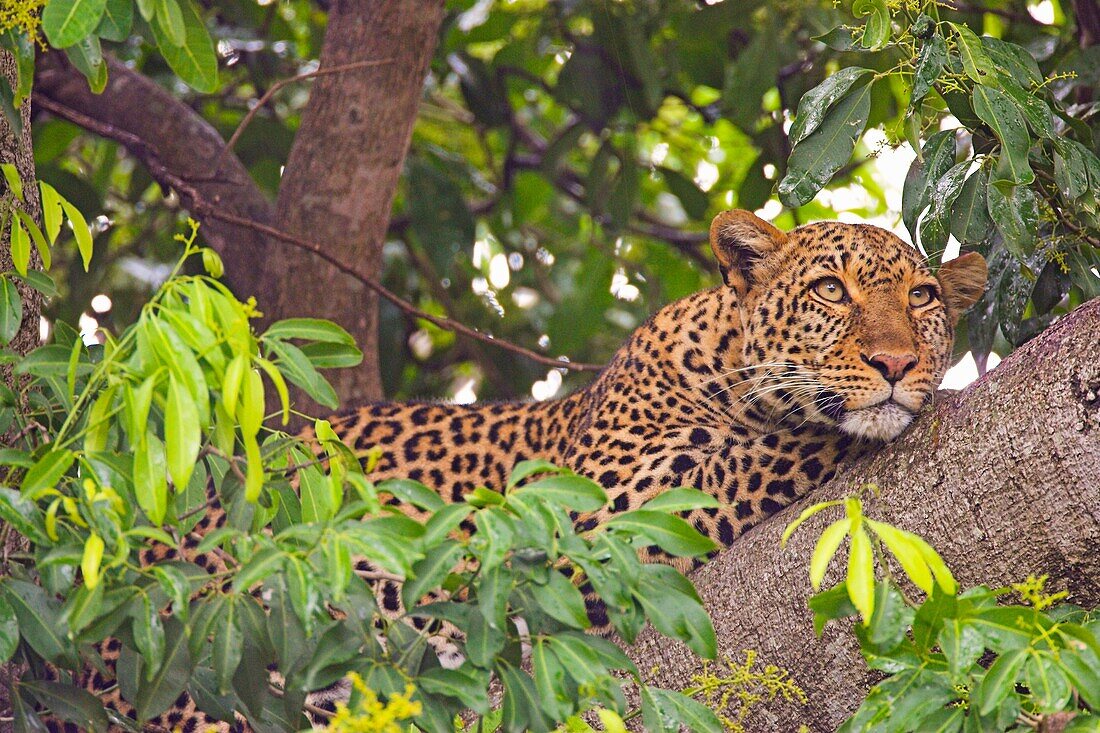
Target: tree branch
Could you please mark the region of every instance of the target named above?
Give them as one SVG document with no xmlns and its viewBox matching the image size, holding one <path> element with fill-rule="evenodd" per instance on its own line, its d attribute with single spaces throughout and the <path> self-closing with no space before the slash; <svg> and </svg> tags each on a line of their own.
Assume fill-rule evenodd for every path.
<svg viewBox="0 0 1100 733">
<path fill-rule="evenodd" d="M 842 470 L 829 484 L 751 530 L 692 577 L 715 623 L 720 654 L 739 655 L 743 649 L 757 649 L 761 662 L 785 667 L 810 698 L 806 707 L 778 702 L 754 708 L 751 730 L 795 730 L 804 722 L 813 731 L 833 731 L 857 707 L 874 680 L 849 629 L 830 623 L 820 641 L 813 634 L 807 566 L 818 534 L 836 516 L 826 510 L 807 522 L 782 551 L 778 540 L 786 524 L 809 504 L 851 495 L 867 482 L 877 484 L 882 494 L 867 506 L 868 515 L 922 535 L 942 554 L 963 587 L 985 583 L 996 588 L 1032 575 L 1050 574 L 1049 588 L 1069 590 L 1069 602 L 1091 608 L 1100 603 L 1100 417 L 1100 298 L 1078 308 L 1003 361 L 998 368 L 963 391 L 938 402 L 896 442 Z M 683 689 L 701 665 L 686 648 L 646 630 L 630 653 L 643 671 L 658 668 L 651 681 L 672 689 Z M 840 562 L 826 579 L 825 588 L 842 580 Z"/>
<path fill-rule="evenodd" d="M 34 104 L 97 134 L 117 141 L 145 165 L 161 186 L 172 186 L 172 180 L 186 181 L 190 188 L 221 209 L 262 223 L 274 219 L 274 207 L 258 188 L 240 161 L 231 154 L 222 158 L 226 146 L 220 134 L 199 115 L 148 78 L 108 56 L 108 84 L 101 94 L 92 94 L 84 77 L 58 51 L 41 55 L 35 67 Z M 203 234 L 207 241 L 224 256 L 227 278 L 237 292 L 245 296 L 258 294 L 257 266 L 268 249 L 261 233 L 222 221 L 204 222 Z M 192 208 L 186 191 L 179 191 L 184 207 Z M 159 145 L 152 141 L 171 141 L 171 145 Z"/>
</svg>

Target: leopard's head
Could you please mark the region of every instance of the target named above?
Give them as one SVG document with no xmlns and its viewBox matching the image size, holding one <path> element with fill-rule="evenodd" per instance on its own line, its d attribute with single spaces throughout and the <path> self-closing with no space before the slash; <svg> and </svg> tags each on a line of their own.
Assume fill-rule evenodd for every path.
<svg viewBox="0 0 1100 733">
<path fill-rule="evenodd" d="M 933 273 L 917 250 L 887 230 L 872 225 L 824 222 L 805 225 L 785 233 L 745 210 L 720 213 L 711 226 L 711 242 L 728 286 L 736 290 L 743 332 L 743 358 L 753 384 L 748 396 L 772 414 L 834 426 L 854 436 L 887 441 L 899 435 L 932 395 L 948 367 L 957 319 L 981 296 L 987 282 L 987 266 L 981 255 L 971 252 L 944 263 Z"/>
</svg>

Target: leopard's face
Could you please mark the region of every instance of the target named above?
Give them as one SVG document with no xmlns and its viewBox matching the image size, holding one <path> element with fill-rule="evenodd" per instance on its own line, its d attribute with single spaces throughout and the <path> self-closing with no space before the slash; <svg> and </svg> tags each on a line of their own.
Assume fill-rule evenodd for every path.
<svg viewBox="0 0 1100 733">
<path fill-rule="evenodd" d="M 801 227 L 785 235 L 772 227 L 764 241 L 740 252 L 739 271 L 726 279 L 744 291 L 739 294 L 743 332 L 743 357 L 753 384 L 744 397 L 772 419 L 790 419 L 834 426 L 851 435 L 874 440 L 889 440 L 901 433 L 931 396 L 948 368 L 957 317 L 981 295 L 985 282 L 985 264 L 980 255 L 970 254 L 946 264 L 934 275 L 914 248 L 884 229 L 868 225 L 824 222 Z"/>
</svg>

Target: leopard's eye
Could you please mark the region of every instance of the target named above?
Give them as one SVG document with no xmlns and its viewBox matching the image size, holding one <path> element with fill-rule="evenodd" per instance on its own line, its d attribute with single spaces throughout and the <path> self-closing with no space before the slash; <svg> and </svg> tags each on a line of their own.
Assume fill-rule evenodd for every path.
<svg viewBox="0 0 1100 733">
<path fill-rule="evenodd" d="M 849 297 L 844 286 L 838 278 L 834 277 L 826 277 L 817 281 L 813 286 L 814 292 L 820 297 L 830 302 L 837 303 L 845 302 Z"/>
<path fill-rule="evenodd" d="M 928 285 L 924 285 L 912 289 L 909 293 L 909 303 L 911 307 L 916 308 L 922 307 L 934 301 L 936 297 L 936 293 L 933 287 Z"/>
</svg>

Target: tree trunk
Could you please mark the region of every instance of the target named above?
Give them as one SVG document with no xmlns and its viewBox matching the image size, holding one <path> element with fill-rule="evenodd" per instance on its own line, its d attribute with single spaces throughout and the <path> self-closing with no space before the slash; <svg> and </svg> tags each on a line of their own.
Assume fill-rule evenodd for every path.
<svg viewBox="0 0 1100 733">
<path fill-rule="evenodd" d="M 339 0 L 331 5 L 321 60 L 322 69 L 368 60 L 389 60 L 386 64 L 317 77 L 290 154 L 277 202 L 277 225 L 284 231 L 328 244 L 334 255 L 371 273 L 381 275 L 381 255 L 395 192 L 416 117 L 426 71 L 434 51 L 443 14 L 443 0 Z M 363 366 L 329 374 L 342 401 L 352 404 L 382 397 L 377 350 L 377 301 L 372 292 L 308 253 L 282 246 L 262 260 L 260 298 L 268 317 L 312 316 L 332 318 L 348 329 L 364 352 Z"/>
<path fill-rule="evenodd" d="M 753 709 L 749 731 L 794 731 L 804 722 L 812 731 L 832 731 L 857 708 L 872 682 L 851 631 L 834 622 L 819 640 L 814 637 L 807 600 L 811 593 L 807 567 L 816 538 L 836 513 L 824 511 L 798 530 L 784 551 L 778 542 L 785 525 L 809 504 L 853 494 L 865 483 L 876 483 L 882 495 L 867 505 L 869 515 L 921 535 L 942 554 L 963 587 L 986 584 L 996 587 L 1044 573 L 1051 575 L 1048 588 L 1069 590 L 1069 601 L 1089 608 L 1100 605 L 1100 373 L 1100 299 L 1095 299 L 1065 317 L 964 391 L 941 400 L 892 445 L 844 469 L 825 487 L 755 528 L 692 577 L 715 623 L 720 654 L 738 658 L 746 648 L 758 651 L 760 661 L 785 668 L 810 697 L 807 706 L 779 701 Z M 701 664 L 686 648 L 646 630 L 631 651 L 641 670 L 656 669 L 650 682 L 678 690 L 686 686 Z M 841 581 L 840 562 L 836 560 L 824 588 Z"/>
<path fill-rule="evenodd" d="M 39 193 L 37 188 L 31 140 L 30 100 L 26 100 L 20 110 L 22 128 L 20 132 L 13 130 L 6 116 L 0 114 L 0 163 L 15 163 L 22 183 L 25 202 L 24 210 L 40 222 L 41 212 Z M 23 316 L 19 330 L 9 346 L 19 354 L 25 354 L 39 344 L 39 321 L 43 296 L 16 279 L 23 306 Z M 0 665 L 0 718 L 10 717 L 11 704 L 8 696 L 17 673 L 11 664 Z M 10 249 L 10 227 L 5 227 L 0 234 L 0 272 L 9 272 L 14 270 Z M 16 60 L 6 51 L 0 50 L 0 71 L 12 89 L 17 88 Z M 8 553 L 25 549 L 25 540 L 15 532 L 2 533 L 3 546 L 0 550 L 0 556 L 6 557 Z M 15 389 L 10 366 L 5 366 L 0 369 L 0 380 Z M 37 269 L 41 267 L 41 261 L 37 252 L 32 247 L 30 267 Z M 10 445 L 9 435 L 0 435 L 0 445 Z M 0 179 L 4 195 L 9 193 L 6 182 Z M 0 566 L 0 575 L 6 574 L 6 568 Z"/>
</svg>

